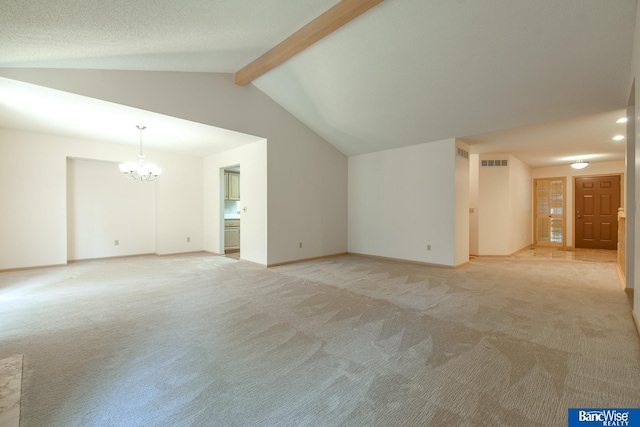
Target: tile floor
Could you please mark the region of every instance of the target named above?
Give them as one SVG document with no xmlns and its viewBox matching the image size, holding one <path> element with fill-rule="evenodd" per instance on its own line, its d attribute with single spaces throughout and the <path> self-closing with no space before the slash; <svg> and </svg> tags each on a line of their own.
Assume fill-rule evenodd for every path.
<svg viewBox="0 0 640 427">
<path fill-rule="evenodd" d="M 586 261 L 597 262 L 617 262 L 617 250 L 586 249 L 566 249 L 549 247 L 535 246 L 520 251 L 513 256 L 517 258 L 528 258 L 526 257 L 539 258 L 560 259 Z"/>
<path fill-rule="evenodd" d="M 239 260 L 240 258 L 240 253 L 239 251 L 237 252 L 233 252 L 225 253 L 224 257 L 225 256 L 228 258 Z"/>
</svg>

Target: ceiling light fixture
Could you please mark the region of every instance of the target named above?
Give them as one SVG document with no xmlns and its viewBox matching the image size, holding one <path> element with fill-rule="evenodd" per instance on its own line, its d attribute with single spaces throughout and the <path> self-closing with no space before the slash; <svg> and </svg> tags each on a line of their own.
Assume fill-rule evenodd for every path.
<svg viewBox="0 0 640 427">
<path fill-rule="evenodd" d="M 581 159 L 577 159 L 576 161 L 570 164 L 571 167 L 575 169 L 582 169 L 588 166 L 589 163 Z"/>
<path fill-rule="evenodd" d="M 616 135 L 611 139 L 615 141 L 620 141 L 624 139 L 626 137 L 623 135 Z"/>
<path fill-rule="evenodd" d="M 627 123 L 628 119 L 627 117 L 622 117 L 618 119 L 617 118 L 616 123 L 622 124 L 620 123 Z"/>
<path fill-rule="evenodd" d="M 140 154 L 138 154 L 138 162 L 129 162 L 121 163 L 119 166 L 120 171 L 129 179 L 145 181 L 154 181 L 161 173 L 162 169 L 152 164 L 145 164 L 145 157 L 142 152 L 142 131 L 147 128 L 144 126 L 135 126 L 139 129 L 140 137 Z"/>
</svg>

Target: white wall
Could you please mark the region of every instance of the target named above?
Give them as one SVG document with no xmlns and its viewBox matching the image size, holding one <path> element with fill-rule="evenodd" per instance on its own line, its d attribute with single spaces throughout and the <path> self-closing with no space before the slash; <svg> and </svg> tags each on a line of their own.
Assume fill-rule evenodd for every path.
<svg viewBox="0 0 640 427">
<path fill-rule="evenodd" d="M 268 201 L 269 221 L 269 264 L 324 255 L 343 253 L 347 252 L 347 158 L 333 147 L 322 141 L 315 139 L 304 140 L 300 134 L 300 139 L 274 141 L 270 139 L 268 143 L 268 179 L 269 197 Z"/>
<path fill-rule="evenodd" d="M 625 162 L 623 160 L 611 162 L 591 162 L 585 169 L 577 170 L 570 167 L 569 164 L 559 166 L 543 168 L 536 168 L 532 169 L 532 178 L 536 179 L 543 178 L 566 177 L 566 207 L 567 211 L 566 218 L 566 245 L 569 247 L 574 247 L 574 229 L 573 225 L 574 199 L 574 177 L 595 175 L 624 174 L 625 166 Z"/>
<path fill-rule="evenodd" d="M 75 260 L 150 253 L 154 253 L 156 249 L 155 240 L 155 182 L 151 183 L 129 180 L 118 176 L 119 171 L 117 163 L 82 159 L 67 159 L 67 228 L 68 260 Z"/>
<path fill-rule="evenodd" d="M 477 161 L 485 160 L 508 160 L 508 166 L 487 166 L 478 168 L 478 206 L 477 211 L 478 233 L 478 255 L 496 255 L 503 256 L 510 255 L 524 248 L 532 243 L 531 194 L 531 169 L 517 158 L 508 154 L 480 154 Z"/>
<path fill-rule="evenodd" d="M 635 230 L 635 237 L 633 242 L 627 242 L 634 245 L 634 256 L 633 260 L 627 258 L 627 263 L 633 262 L 635 274 L 634 277 L 634 289 L 640 289 L 640 285 L 636 285 L 640 280 L 640 265 L 640 214 L 638 210 L 637 204 L 640 199 L 640 117 L 636 108 L 636 113 L 634 117 L 635 125 L 635 151 L 634 155 L 635 179 L 635 206 L 627 211 L 627 221 L 634 220 Z M 636 101 L 640 98 L 640 8 L 636 8 L 636 18 L 632 56 L 632 69 L 630 79 L 630 87 L 635 87 L 635 91 L 632 95 Z M 640 292 L 634 292 L 634 299 L 633 312 L 635 321 L 640 333 Z M 639 84 L 633 84 L 637 81 Z"/>
<path fill-rule="evenodd" d="M 0 128 L 0 204 L 3 214 L 0 224 L 0 269 L 4 269 L 63 264 L 67 263 L 67 157 L 112 162 L 132 160 L 137 153 L 130 147 Z M 148 150 L 145 154 L 163 168 L 163 175 L 154 183 L 134 183 L 155 185 L 155 217 L 150 220 L 155 222 L 155 252 L 161 254 L 185 252 L 202 250 L 203 220 L 202 211 L 203 189 L 202 159 Z M 116 167 L 112 179 L 127 181 Z M 188 235 L 192 242 L 185 242 Z"/>
<path fill-rule="evenodd" d="M 349 207 L 348 248 L 349 252 L 452 266 L 456 263 L 455 206 L 456 201 L 455 180 L 455 139 L 449 139 L 407 147 L 349 157 L 348 195 Z M 427 251 L 427 245 L 431 245 L 431 251 Z"/>
<path fill-rule="evenodd" d="M 241 259 L 265 265 L 268 263 L 267 256 L 267 201 L 268 197 L 267 184 L 267 141 L 261 141 L 217 154 L 206 157 L 204 163 L 204 250 L 215 253 L 224 253 L 223 235 L 224 221 L 222 200 L 224 196 L 223 184 L 220 169 L 232 165 L 240 165 L 241 175 L 240 183 L 241 189 L 240 215 L 241 223 Z"/>
<path fill-rule="evenodd" d="M 347 252 L 347 158 L 297 119 L 252 85 L 241 86 L 235 85 L 232 74 L 128 71 L 35 69 L 5 69 L 0 70 L 1 76 L 96 98 L 266 138 L 268 170 L 267 188 L 268 194 L 267 225 L 268 243 L 267 254 L 259 255 L 260 260 L 266 258 L 269 265 L 301 259 Z M 169 243 L 174 243 L 185 237 L 181 234 L 168 237 Z M 176 213 L 168 206 L 168 220 L 174 219 Z M 158 202 L 162 204 L 165 198 L 158 188 Z M 159 218 L 158 228 L 162 226 L 163 218 Z M 165 250 L 163 242 L 159 242 L 161 249 Z"/>
<path fill-rule="evenodd" d="M 470 210 L 469 215 L 469 253 L 472 255 L 478 255 L 479 251 L 478 240 L 478 203 L 479 181 L 479 154 L 471 154 L 469 161 L 469 172 L 470 176 L 469 191 L 469 206 Z"/>
<path fill-rule="evenodd" d="M 510 242 L 510 180 L 509 175 L 510 167 L 479 167 L 478 188 L 478 255 L 508 255 L 512 253 Z M 479 161 L 486 159 L 504 159 L 509 160 L 509 154 L 497 154 L 485 155 L 479 155 Z"/>
<path fill-rule="evenodd" d="M 626 115 L 628 119 L 627 124 L 627 139 L 625 161 L 625 175 L 624 184 L 625 188 L 623 206 L 625 206 L 625 215 L 631 217 L 635 209 L 636 203 L 636 196 L 635 149 L 636 144 L 635 133 L 635 105 L 630 105 L 627 109 Z M 635 267 L 634 262 L 628 260 L 635 260 L 635 248 L 633 243 L 635 240 L 635 230 L 636 222 L 630 219 L 626 221 L 626 251 L 625 274 L 625 288 L 634 289 L 635 275 Z"/>
<path fill-rule="evenodd" d="M 156 253 L 160 255 L 203 250 L 203 166 L 201 158 L 156 152 L 153 157 L 153 162 L 163 169 L 162 175 L 157 179 L 156 188 Z M 150 159 L 154 152 L 150 151 L 146 158 Z M 189 237 L 191 242 L 186 242 Z"/>
<path fill-rule="evenodd" d="M 510 230 L 509 241 L 511 254 L 519 250 L 532 244 L 533 240 L 533 235 L 532 226 L 533 222 L 532 211 L 532 175 L 531 168 L 518 159 L 511 155 L 509 159 L 510 179 L 510 187 L 509 206 L 510 216 Z"/>
<path fill-rule="evenodd" d="M 42 135 L 32 135 L 0 128 L 0 206 L 2 213 L 0 224 L 0 269 L 63 264 L 67 263 L 66 200 L 66 155 L 59 150 L 55 143 L 51 143 Z"/>
<path fill-rule="evenodd" d="M 455 221 L 454 227 L 455 237 L 455 256 L 454 265 L 458 266 L 469 261 L 470 247 L 469 239 L 470 231 L 469 215 L 470 197 L 470 163 L 469 158 L 458 156 L 454 150 L 455 164 L 455 176 L 454 181 L 455 203 L 454 209 Z M 469 153 L 469 145 L 460 140 L 455 141 L 456 146 Z"/>
</svg>

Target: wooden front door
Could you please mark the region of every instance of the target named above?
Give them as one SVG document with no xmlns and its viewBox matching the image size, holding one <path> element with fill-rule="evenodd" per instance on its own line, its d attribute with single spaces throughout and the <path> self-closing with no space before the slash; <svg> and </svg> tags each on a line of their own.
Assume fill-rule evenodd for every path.
<svg viewBox="0 0 640 427">
<path fill-rule="evenodd" d="M 575 248 L 608 249 L 617 250 L 618 209 L 620 205 L 620 176 L 596 176 L 592 177 L 575 177 L 575 214 L 574 218 L 575 238 Z"/>
</svg>

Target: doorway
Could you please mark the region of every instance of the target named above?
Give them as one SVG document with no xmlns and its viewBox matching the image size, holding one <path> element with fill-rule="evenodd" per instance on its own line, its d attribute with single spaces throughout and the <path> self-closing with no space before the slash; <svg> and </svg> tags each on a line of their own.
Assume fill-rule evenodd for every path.
<svg viewBox="0 0 640 427">
<path fill-rule="evenodd" d="M 590 176 L 574 178 L 575 198 L 575 213 L 574 217 L 575 241 L 574 248 L 604 249 L 616 250 L 618 241 L 618 209 L 620 205 L 620 198 L 621 178 L 619 174 L 612 176 Z"/>
<path fill-rule="evenodd" d="M 566 222 L 565 218 L 566 178 L 564 177 L 553 178 L 534 179 L 534 203 L 536 208 L 534 222 L 535 244 L 539 246 L 554 247 L 565 247 L 565 226 Z"/>
<path fill-rule="evenodd" d="M 240 165 L 233 165 L 221 169 L 221 180 L 222 184 L 221 197 L 221 201 L 223 224 L 221 231 L 223 254 L 230 258 L 240 259 L 241 241 L 240 234 L 241 224 L 240 214 L 241 212 L 240 203 L 241 197 L 240 174 Z"/>
</svg>

